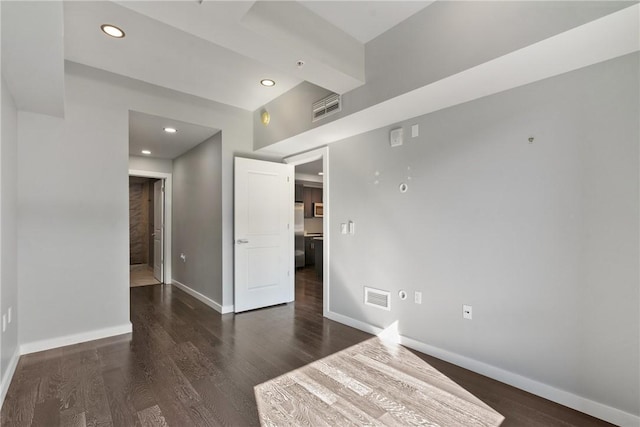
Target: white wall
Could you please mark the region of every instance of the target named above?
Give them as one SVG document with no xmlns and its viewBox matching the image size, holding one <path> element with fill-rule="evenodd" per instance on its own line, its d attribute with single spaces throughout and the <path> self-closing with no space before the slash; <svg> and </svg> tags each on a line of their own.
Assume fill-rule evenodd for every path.
<svg viewBox="0 0 640 427">
<path fill-rule="evenodd" d="M 335 229 L 331 241 L 331 312 L 383 328 L 398 320 L 401 335 L 464 360 L 484 363 L 589 400 L 583 410 L 598 409 L 596 402 L 638 417 L 639 409 L 639 222 L 639 56 L 634 54 L 401 123 L 406 139 L 403 147 L 389 147 L 389 128 L 382 128 L 330 146 L 330 198 L 332 224 L 354 220 L 356 236 L 344 236 Z M 392 291 L 392 311 L 388 312 L 363 305 L 363 285 Z M 462 304 L 473 305 L 473 321 L 462 320 Z M 423 305 L 413 304 L 413 291 L 423 291 Z M 410 125 L 420 124 L 420 137 L 410 138 Z M 402 181 L 408 183 L 409 191 L 402 195 L 397 188 Z M 412 296 L 403 302 L 397 296 L 401 288 Z"/>
<path fill-rule="evenodd" d="M 33 351 L 47 346 L 47 341 L 108 328 L 120 328 L 124 333 L 129 322 L 128 222 L 128 145 L 128 114 L 101 104 L 99 98 L 85 96 L 72 79 L 68 79 L 65 120 L 32 113 L 19 112 L 19 149 L 18 162 L 19 184 L 19 272 L 21 321 L 20 342 Z"/>
<path fill-rule="evenodd" d="M 17 151 L 18 145 L 17 122 L 17 111 L 11 95 L 8 90 L 4 79 L 2 79 L 1 94 L 2 99 L 1 111 L 0 172 L 0 303 L 1 314 L 7 315 L 9 307 L 12 307 L 12 322 L 7 325 L 7 330 L 2 334 L 0 342 L 0 380 L 2 378 L 0 404 L 9 385 L 11 370 L 16 366 L 11 366 L 18 347 L 18 311 L 17 238 L 16 226 L 17 210 Z"/>
<path fill-rule="evenodd" d="M 129 156 L 129 170 L 137 170 L 154 172 L 167 173 L 172 173 L 173 166 L 172 165 L 172 160 L 155 158 L 144 157 L 140 156 Z"/>
<path fill-rule="evenodd" d="M 252 151 L 251 113 L 76 64 L 66 63 L 66 116 L 65 120 L 29 113 L 19 113 L 19 201 L 20 215 L 18 224 L 21 327 L 20 340 L 30 351 L 77 339 L 92 339 L 96 330 L 122 325 L 129 320 L 128 255 L 128 214 L 127 179 L 129 167 L 128 142 L 128 121 L 129 109 L 224 130 L 222 138 L 223 273 L 231 278 L 224 283 L 223 304 L 232 304 L 233 285 L 232 196 L 233 187 L 232 160 L 234 154 Z"/>
<path fill-rule="evenodd" d="M 257 109 L 253 113 L 254 149 L 259 149 L 280 141 L 296 134 L 301 133 L 311 128 L 323 125 L 327 121 L 312 122 L 312 104 L 333 93 L 328 90 L 305 81 L 267 104 L 262 108 Z M 270 115 L 270 123 L 266 127 L 261 120 L 261 113 L 266 110 Z M 341 117 L 343 113 L 334 113 L 332 120 Z"/>
<path fill-rule="evenodd" d="M 437 1 L 366 44 L 366 84 L 348 93 L 345 97 L 345 108 L 348 113 L 354 112 L 468 69 L 581 25 L 631 5 L 631 2 L 611 1 L 506 1 Z"/>
<path fill-rule="evenodd" d="M 222 134 L 218 133 L 174 160 L 173 189 L 173 242 L 172 263 L 173 279 L 222 305 L 222 207 L 221 156 Z M 182 252 L 187 257 L 184 263 L 180 258 Z"/>
</svg>

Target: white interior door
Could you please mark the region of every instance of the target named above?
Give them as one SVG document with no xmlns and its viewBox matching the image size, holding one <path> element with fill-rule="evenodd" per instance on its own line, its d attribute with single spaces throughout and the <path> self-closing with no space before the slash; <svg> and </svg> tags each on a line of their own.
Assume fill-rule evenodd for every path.
<svg viewBox="0 0 640 427">
<path fill-rule="evenodd" d="M 164 180 L 157 180 L 154 184 L 154 221 L 153 244 L 153 251 L 154 255 L 153 266 L 153 270 L 154 278 L 164 284 L 164 267 L 163 269 L 164 255 L 163 251 L 164 245 Z"/>
<path fill-rule="evenodd" d="M 294 166 L 236 157 L 235 161 L 234 202 L 234 235 L 235 241 L 234 260 L 234 302 L 235 312 L 239 312 L 294 301 L 294 258 L 293 254 L 294 236 Z"/>
</svg>

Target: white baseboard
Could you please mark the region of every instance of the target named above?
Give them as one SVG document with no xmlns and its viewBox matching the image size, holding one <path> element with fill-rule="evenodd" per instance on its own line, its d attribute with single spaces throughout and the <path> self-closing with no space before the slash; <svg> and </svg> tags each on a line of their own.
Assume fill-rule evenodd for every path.
<svg viewBox="0 0 640 427">
<path fill-rule="evenodd" d="M 2 407 L 12 379 L 16 369 L 19 360 L 20 354 L 19 348 L 16 348 L 10 360 L 6 370 L 3 375 L 0 385 L 0 408 Z"/>
<path fill-rule="evenodd" d="M 640 417 L 635 415 L 574 394 L 500 368 L 454 353 L 426 344 L 411 338 L 400 335 L 400 343 L 405 346 L 499 381 L 560 404 L 614 424 L 625 427 L 640 426 Z M 382 332 L 383 328 L 377 327 L 353 318 L 329 311 L 326 317 L 330 319 L 375 335 Z"/>
<path fill-rule="evenodd" d="M 172 280 L 172 284 L 183 291 L 197 299 L 218 312 L 222 314 L 230 313 L 234 311 L 234 305 L 227 306 L 223 306 L 217 302 L 184 284 L 176 280 Z"/>
<path fill-rule="evenodd" d="M 122 325 L 96 330 L 75 334 L 49 339 L 28 343 L 20 344 L 20 355 L 28 354 L 74 344 L 100 339 L 132 332 L 132 324 L 129 322 Z"/>
<path fill-rule="evenodd" d="M 377 327 L 362 321 L 354 319 L 350 317 L 337 313 L 328 310 L 325 317 L 338 322 L 344 324 L 371 334 L 376 335 L 380 334 L 383 330 L 383 328 Z"/>
</svg>

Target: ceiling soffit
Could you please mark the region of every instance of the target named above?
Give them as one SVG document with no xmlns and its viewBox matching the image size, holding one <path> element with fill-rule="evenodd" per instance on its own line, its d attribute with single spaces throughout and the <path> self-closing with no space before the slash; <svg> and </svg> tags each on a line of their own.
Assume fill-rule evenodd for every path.
<svg viewBox="0 0 640 427">
<path fill-rule="evenodd" d="M 296 2 L 228 2 L 206 1 L 201 4 L 197 2 L 167 2 L 123 1 L 117 4 L 185 32 L 274 68 L 301 81 L 305 80 L 339 93 L 344 93 L 364 84 L 364 45 L 340 29 Z M 305 63 L 303 67 L 297 67 L 297 61 L 302 59 Z"/>
</svg>

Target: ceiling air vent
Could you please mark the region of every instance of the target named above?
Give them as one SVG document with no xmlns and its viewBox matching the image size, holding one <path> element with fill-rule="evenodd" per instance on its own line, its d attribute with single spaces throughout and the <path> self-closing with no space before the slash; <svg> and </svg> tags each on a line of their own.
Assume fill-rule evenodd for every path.
<svg viewBox="0 0 640 427">
<path fill-rule="evenodd" d="M 390 310 L 390 292 L 367 287 L 363 288 L 365 293 L 364 298 L 364 304 L 387 310 Z"/>
<path fill-rule="evenodd" d="M 341 111 L 341 96 L 337 94 L 333 94 L 319 101 L 315 102 L 312 106 L 312 112 L 313 116 L 312 122 L 317 121 L 337 112 Z"/>
</svg>

